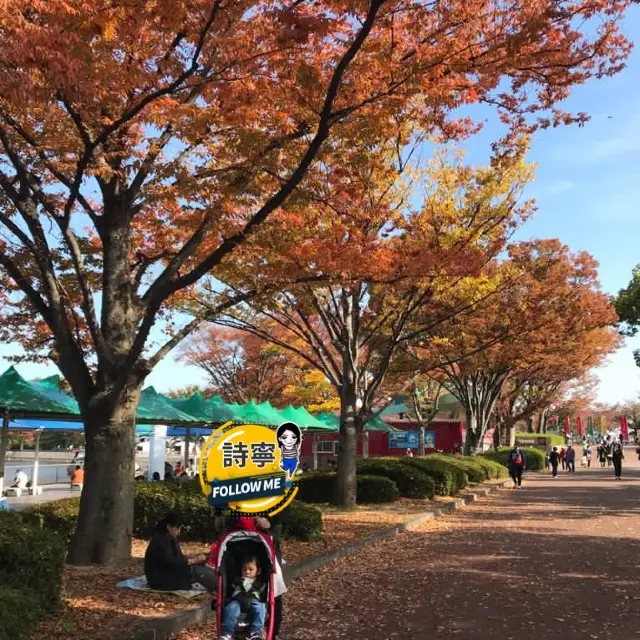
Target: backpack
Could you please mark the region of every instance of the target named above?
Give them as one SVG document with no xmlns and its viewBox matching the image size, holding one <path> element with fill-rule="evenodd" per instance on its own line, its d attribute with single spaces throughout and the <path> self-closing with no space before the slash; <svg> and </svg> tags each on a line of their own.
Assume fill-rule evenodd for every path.
<svg viewBox="0 0 640 640">
<path fill-rule="evenodd" d="M 523 462 L 521 454 L 518 452 L 514 452 L 513 457 L 513 464 L 518 465 L 522 465 Z"/>
</svg>

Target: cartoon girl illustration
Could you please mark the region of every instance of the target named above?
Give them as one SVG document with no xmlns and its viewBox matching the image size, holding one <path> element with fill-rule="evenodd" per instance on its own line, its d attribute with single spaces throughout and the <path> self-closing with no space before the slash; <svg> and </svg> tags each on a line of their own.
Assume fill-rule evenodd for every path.
<svg viewBox="0 0 640 640">
<path fill-rule="evenodd" d="M 290 422 L 286 422 L 279 426 L 276 433 L 278 445 L 281 451 L 281 460 L 280 465 L 281 469 L 287 473 L 289 480 L 293 477 L 299 462 L 300 449 L 302 436 L 300 428 L 294 423 Z"/>
</svg>

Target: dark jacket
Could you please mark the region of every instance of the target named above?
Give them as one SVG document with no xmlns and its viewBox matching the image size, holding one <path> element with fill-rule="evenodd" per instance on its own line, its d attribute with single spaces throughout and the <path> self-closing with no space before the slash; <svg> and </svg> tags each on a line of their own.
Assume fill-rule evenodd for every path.
<svg viewBox="0 0 640 640">
<path fill-rule="evenodd" d="M 524 452 L 521 450 L 519 453 L 515 448 L 510 451 L 508 461 L 508 465 L 511 469 L 511 467 L 524 467 L 526 462 Z M 515 462 L 519 455 L 521 461 L 519 465 Z"/>
<path fill-rule="evenodd" d="M 189 590 L 192 584 L 191 570 L 186 557 L 182 554 L 178 541 L 166 533 L 156 533 L 150 541 L 145 554 L 144 565 L 145 574 L 149 585 L 152 589 L 169 591 L 174 590 Z"/>
<path fill-rule="evenodd" d="M 552 451 L 549 455 L 549 459 L 552 466 L 558 466 L 558 465 L 560 461 L 560 455 L 558 452 Z"/>
</svg>

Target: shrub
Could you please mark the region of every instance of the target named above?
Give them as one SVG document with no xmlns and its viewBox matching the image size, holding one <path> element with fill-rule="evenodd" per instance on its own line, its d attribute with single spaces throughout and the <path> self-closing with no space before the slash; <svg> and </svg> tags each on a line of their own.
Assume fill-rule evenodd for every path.
<svg viewBox="0 0 640 640">
<path fill-rule="evenodd" d="M 476 456 L 472 460 L 481 465 L 487 473 L 489 479 L 503 478 L 508 476 L 508 471 L 504 465 L 484 457 L 480 456 Z"/>
<path fill-rule="evenodd" d="M 53 531 L 60 535 L 67 544 L 75 531 L 79 509 L 80 498 L 66 498 L 47 503 L 36 506 L 23 512 L 23 520 L 28 523 L 36 525 L 42 529 Z"/>
<path fill-rule="evenodd" d="M 26 639 L 30 637 L 32 629 L 37 620 L 45 614 L 55 612 L 60 604 L 63 571 L 66 553 L 65 541 L 54 532 L 44 530 L 23 520 L 19 514 L 0 512 L 0 575 L 10 588 L 4 587 L 0 588 L 0 627 L 7 635 L 2 637 Z"/>
<path fill-rule="evenodd" d="M 320 539 L 322 534 L 322 515 L 320 510 L 313 506 L 298 500 L 294 500 L 288 508 L 286 516 L 283 520 L 281 528 L 282 537 L 285 538 L 307 541 L 315 541 Z"/>
<path fill-rule="evenodd" d="M 443 460 L 448 462 L 452 465 L 466 473 L 470 482 L 475 483 L 482 482 L 488 478 L 488 473 L 480 464 L 476 462 L 474 458 L 441 454 L 432 454 L 430 457 L 437 460 Z"/>
<path fill-rule="evenodd" d="M 376 458 L 363 460 L 357 462 L 357 473 L 364 475 L 370 475 L 386 477 L 394 481 L 399 491 L 400 496 L 411 498 L 430 498 L 435 495 L 436 489 L 434 480 L 417 468 L 406 465 L 393 458 Z"/>
<path fill-rule="evenodd" d="M 531 447 L 524 447 L 521 449 L 524 453 L 526 462 L 526 468 L 529 470 L 543 470 L 545 467 L 545 453 L 537 448 Z M 505 447 L 498 450 L 492 450 L 479 456 L 478 456 L 498 463 L 506 467 L 508 466 L 509 452 L 512 450 L 508 447 Z"/>
<path fill-rule="evenodd" d="M 41 614 L 37 605 L 37 595 L 27 590 L 0 587 L 0 627 L 1 633 L 0 637 L 15 640 L 27 640 L 31 637 L 32 631 Z"/>
<path fill-rule="evenodd" d="M 398 488 L 394 481 L 386 477 L 373 475 L 357 475 L 357 503 L 376 503 L 393 502 L 397 500 L 399 496 Z M 330 503 L 334 501 L 336 473 L 313 473 L 301 477 L 298 481 L 299 490 L 297 496 L 301 500 L 310 503 Z"/>
<path fill-rule="evenodd" d="M 458 466 L 442 458 L 435 458 L 432 454 L 422 458 L 403 457 L 398 459 L 400 463 L 417 468 L 427 475 L 433 478 L 435 485 L 437 495 L 447 496 L 454 495 L 469 485 L 469 478 L 465 471 Z"/>
<path fill-rule="evenodd" d="M 308 503 L 328 503 L 333 502 L 335 487 L 336 473 L 310 473 L 302 476 L 297 480 L 298 491 L 297 498 Z"/>
<path fill-rule="evenodd" d="M 213 511 L 208 502 L 207 498 L 201 491 L 199 483 L 191 482 L 151 482 L 137 481 L 134 486 L 134 535 L 146 539 L 152 536 L 157 522 L 169 511 L 175 510 L 181 513 L 184 523 L 182 530 L 181 539 L 188 541 L 211 542 L 214 535 Z M 79 510 L 80 498 L 69 498 L 37 506 L 24 512 L 24 520 L 43 529 L 57 532 L 68 544 L 75 529 Z"/>
<path fill-rule="evenodd" d="M 398 498 L 400 494 L 397 484 L 391 479 L 385 476 L 367 475 L 357 475 L 357 503 L 386 503 L 395 502 Z"/>
<path fill-rule="evenodd" d="M 181 537 L 184 541 L 207 541 L 211 539 L 214 530 L 213 511 L 199 485 L 191 482 L 146 482 L 140 481 L 135 484 L 134 507 L 134 535 L 143 538 L 150 538 L 153 534 L 157 522 L 169 511 L 175 510 L 181 513 L 184 522 Z"/>
</svg>

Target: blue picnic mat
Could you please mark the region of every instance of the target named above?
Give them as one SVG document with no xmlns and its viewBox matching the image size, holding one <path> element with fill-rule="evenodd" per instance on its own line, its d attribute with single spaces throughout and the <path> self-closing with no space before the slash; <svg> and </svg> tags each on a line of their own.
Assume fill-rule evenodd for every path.
<svg viewBox="0 0 640 640">
<path fill-rule="evenodd" d="M 202 585 L 195 583 L 190 590 L 181 590 L 165 591 L 155 590 L 149 587 L 145 575 L 127 579 L 116 584 L 116 586 L 120 588 L 133 589 L 131 590 L 159 593 L 170 593 L 182 597 L 186 599 L 190 599 L 207 593 L 206 589 Z"/>
</svg>

